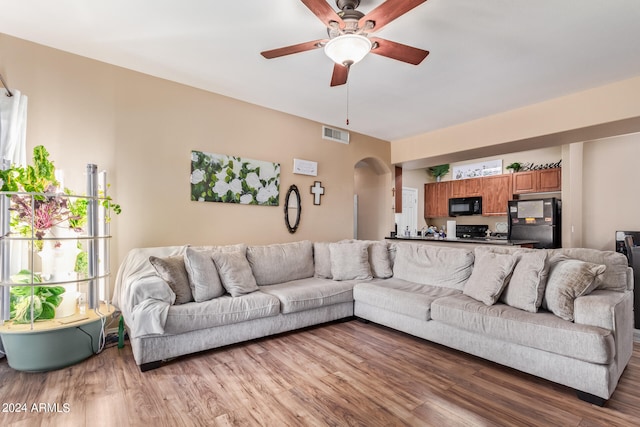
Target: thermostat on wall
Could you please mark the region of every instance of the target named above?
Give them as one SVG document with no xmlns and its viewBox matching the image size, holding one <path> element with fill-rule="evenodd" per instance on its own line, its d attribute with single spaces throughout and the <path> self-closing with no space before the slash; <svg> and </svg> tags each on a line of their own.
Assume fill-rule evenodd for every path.
<svg viewBox="0 0 640 427">
<path fill-rule="evenodd" d="M 299 174 L 313 176 L 317 176 L 317 162 L 299 159 L 294 158 L 294 162 L 293 173 L 295 174 Z"/>
</svg>

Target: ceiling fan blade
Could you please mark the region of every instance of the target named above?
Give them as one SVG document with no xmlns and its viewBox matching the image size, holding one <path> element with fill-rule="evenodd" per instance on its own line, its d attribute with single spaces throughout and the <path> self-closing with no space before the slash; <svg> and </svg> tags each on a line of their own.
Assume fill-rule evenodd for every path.
<svg viewBox="0 0 640 427">
<path fill-rule="evenodd" d="M 420 64 L 426 57 L 429 53 L 428 51 L 417 48 L 388 40 L 375 37 L 370 37 L 370 40 L 376 44 L 370 52 L 376 54 L 400 61 L 415 65 Z"/>
<path fill-rule="evenodd" d="M 334 63 L 334 68 L 333 72 L 330 86 L 332 87 L 342 85 L 346 83 L 348 77 L 349 67 L 341 65 Z"/>
<path fill-rule="evenodd" d="M 307 51 L 315 49 L 322 47 L 327 40 L 322 39 L 320 40 L 316 40 L 289 46 L 271 50 L 261 52 L 262 56 L 268 59 L 270 59 L 283 56 Z"/>
<path fill-rule="evenodd" d="M 337 14 L 327 2 L 326 0 L 301 0 L 303 4 L 315 14 L 327 27 L 331 27 L 331 22 L 333 21 L 338 23 L 340 28 L 344 28 L 345 24 L 341 17 Z"/>
<path fill-rule="evenodd" d="M 392 21 L 414 8 L 427 1 L 428 0 L 388 0 L 367 14 L 359 20 L 359 27 L 363 28 L 367 21 L 374 21 L 374 31 L 378 31 Z"/>
</svg>

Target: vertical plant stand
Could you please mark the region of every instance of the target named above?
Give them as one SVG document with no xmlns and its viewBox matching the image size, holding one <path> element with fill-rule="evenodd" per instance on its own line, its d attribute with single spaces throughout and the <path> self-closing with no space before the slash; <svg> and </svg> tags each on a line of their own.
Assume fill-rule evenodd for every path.
<svg viewBox="0 0 640 427">
<path fill-rule="evenodd" d="M 87 196 L 56 194 L 61 197 L 74 198 L 85 198 L 87 202 L 87 217 L 86 234 L 69 237 L 48 236 L 38 239 L 33 235 L 25 237 L 10 228 L 10 197 L 15 194 L 31 197 L 32 207 L 35 200 L 53 196 L 49 194 L 0 192 L 0 335 L 9 366 L 17 370 L 35 372 L 54 370 L 75 364 L 99 352 L 103 348 L 106 319 L 116 311 L 110 304 L 104 288 L 109 276 L 109 228 L 107 219 L 108 209 L 103 206 L 107 194 L 99 195 L 97 165 L 87 165 Z M 88 265 L 86 274 L 64 271 L 59 274 L 44 274 L 34 271 L 38 266 L 37 240 L 43 246 L 54 246 L 76 251 L 79 242 L 86 248 Z M 67 308 L 71 305 L 70 313 L 47 320 L 33 320 L 34 312 L 35 288 L 45 286 L 65 286 L 70 290 L 60 295 Z M 10 317 L 11 286 L 31 287 L 29 324 L 17 322 Z M 15 281 L 16 274 L 27 269 L 30 275 L 30 281 Z M 29 251 L 16 250 L 15 241 L 28 241 Z M 106 190 L 106 177 L 102 174 L 103 190 Z M 75 292 L 75 286 L 85 292 Z"/>
</svg>

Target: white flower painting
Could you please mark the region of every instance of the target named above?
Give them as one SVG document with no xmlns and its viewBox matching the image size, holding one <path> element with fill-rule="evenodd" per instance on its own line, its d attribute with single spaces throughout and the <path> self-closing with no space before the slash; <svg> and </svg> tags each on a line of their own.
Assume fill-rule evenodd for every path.
<svg viewBox="0 0 640 427">
<path fill-rule="evenodd" d="M 191 200 L 274 206 L 279 206 L 280 164 L 271 162 L 254 160 L 232 156 L 192 151 L 191 158 Z"/>
</svg>

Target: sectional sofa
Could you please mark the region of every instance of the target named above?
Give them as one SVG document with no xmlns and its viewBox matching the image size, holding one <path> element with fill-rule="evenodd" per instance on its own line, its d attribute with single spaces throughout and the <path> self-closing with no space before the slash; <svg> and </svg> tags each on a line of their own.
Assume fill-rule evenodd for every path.
<svg viewBox="0 0 640 427">
<path fill-rule="evenodd" d="M 335 320 L 356 317 L 402 331 L 575 389 L 581 399 L 601 405 L 611 396 L 633 351 L 633 276 L 623 254 L 586 249 L 533 250 L 509 247 L 445 248 L 420 243 L 373 241 L 315 242 L 305 241 L 261 246 L 234 245 L 198 247 L 184 246 L 132 249 L 118 271 L 113 301 L 124 316 L 136 362 L 143 371 L 161 366 L 162 360 Z"/>
</svg>

